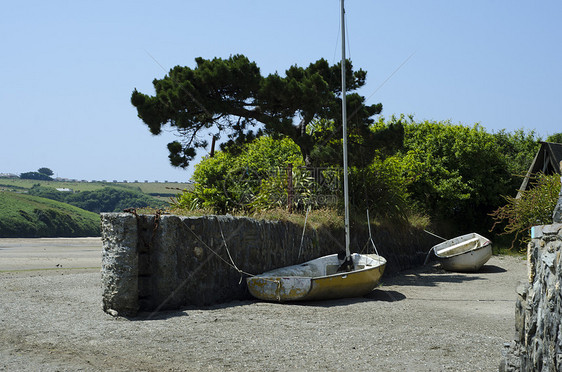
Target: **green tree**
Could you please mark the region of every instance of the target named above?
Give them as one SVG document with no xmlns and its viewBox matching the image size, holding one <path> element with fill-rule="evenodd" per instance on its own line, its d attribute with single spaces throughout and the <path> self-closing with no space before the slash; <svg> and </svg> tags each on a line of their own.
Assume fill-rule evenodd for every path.
<svg viewBox="0 0 562 372">
<path fill-rule="evenodd" d="M 410 197 L 404 172 L 401 171 L 403 166 L 402 159 L 398 156 L 392 156 L 384 158 L 377 157 L 367 166 L 362 168 L 356 167 L 351 167 L 350 172 L 350 183 L 351 187 L 350 198 L 353 207 L 359 214 L 363 214 L 367 208 L 370 212 L 370 216 L 376 216 L 391 220 L 396 220 L 405 218 L 411 210 L 410 205 Z"/>
<path fill-rule="evenodd" d="M 23 179 L 43 180 L 48 181 L 53 179 L 49 176 L 45 174 L 38 172 L 26 172 L 20 174 L 20 178 Z"/>
<path fill-rule="evenodd" d="M 215 58 L 211 60 L 196 58 L 196 68 L 175 66 L 163 79 L 155 79 L 153 83 L 156 93 L 153 97 L 134 90 L 130 101 L 136 108 L 139 116 L 153 134 L 158 135 L 168 125 L 180 135 L 181 139 L 168 144 L 169 156 L 172 165 L 186 167 L 195 156 L 197 149 L 207 147 L 207 141 L 201 139 L 201 134 L 208 131 L 217 137 L 223 136 L 225 150 L 231 150 L 265 133 L 278 137 L 288 137 L 298 145 L 303 159 L 308 166 L 314 164 L 313 154 L 316 147 L 323 146 L 325 142 L 317 142 L 309 127 L 315 120 L 323 119 L 334 121 L 329 137 L 341 137 L 341 64 L 330 65 L 323 58 L 305 67 L 291 66 L 282 77 L 276 73 L 264 77 L 255 63 L 242 55 L 234 55 L 227 59 Z M 381 112 L 382 104 L 366 105 L 364 97 L 356 93 L 346 95 L 349 117 L 349 133 L 367 143 L 373 134 L 368 128 L 373 122 L 372 116 Z M 349 60 L 346 64 L 346 86 L 351 93 L 365 84 L 366 72 L 362 70 L 354 71 Z"/>
<path fill-rule="evenodd" d="M 348 134 L 348 147 L 349 155 L 348 159 L 349 165 L 361 168 L 369 166 L 374 159 L 379 156 L 387 157 L 393 154 L 403 148 L 405 118 L 402 117 L 384 124 L 384 118 L 380 118 L 379 121 L 371 124 L 362 131 L 353 131 Z M 341 166 L 343 157 L 342 135 L 336 135 L 340 131 L 335 122 L 330 120 L 321 119 L 312 122 L 309 126 L 308 129 L 314 143 L 323 145 L 315 146 L 310 156 L 314 159 L 314 165 L 326 167 L 331 166 Z"/>
<path fill-rule="evenodd" d="M 54 175 L 54 173 L 51 169 L 44 167 L 43 167 L 39 169 L 38 170 L 37 172 L 39 173 L 47 176 L 50 177 Z"/>
<path fill-rule="evenodd" d="M 547 142 L 560 143 L 562 143 L 562 131 L 561 133 L 557 133 L 552 135 L 547 138 Z"/>
</svg>

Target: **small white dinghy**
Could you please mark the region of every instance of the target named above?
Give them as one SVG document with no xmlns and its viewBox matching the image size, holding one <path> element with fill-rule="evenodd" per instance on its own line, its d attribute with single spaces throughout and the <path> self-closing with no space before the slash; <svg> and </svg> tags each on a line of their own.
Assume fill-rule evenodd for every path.
<svg viewBox="0 0 562 372">
<path fill-rule="evenodd" d="M 433 251 L 440 264 L 445 270 L 465 272 L 473 272 L 477 271 L 489 260 L 492 255 L 492 244 L 490 240 L 476 233 L 470 233 L 446 241 L 437 245 L 433 246 L 429 253 Z"/>
</svg>

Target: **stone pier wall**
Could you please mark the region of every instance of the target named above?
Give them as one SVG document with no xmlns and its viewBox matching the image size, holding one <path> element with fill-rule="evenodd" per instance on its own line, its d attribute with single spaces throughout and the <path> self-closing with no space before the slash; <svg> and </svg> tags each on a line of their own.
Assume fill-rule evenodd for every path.
<svg viewBox="0 0 562 372">
<path fill-rule="evenodd" d="M 275 268 L 300 263 L 323 255 L 335 253 L 343 249 L 343 231 L 320 231 L 308 228 L 301 249 L 302 227 L 288 222 L 257 220 L 243 217 L 219 216 L 185 217 L 170 215 L 155 216 L 126 213 L 106 213 L 101 215 L 103 248 L 102 272 L 103 308 L 107 312 L 133 316 L 139 311 L 154 311 L 179 308 L 189 305 L 200 306 L 250 298 L 245 281 L 246 273 L 256 274 Z M 379 253 L 387 259 L 387 274 L 422 264 L 427 251 L 434 243 L 428 235 L 421 232 L 409 231 L 396 234 L 388 231 L 375 231 L 375 239 Z M 368 239 L 367 231 L 352 238 L 352 251 L 361 251 Z"/>
<path fill-rule="evenodd" d="M 516 302 L 515 321 L 515 340 L 505 346 L 499 371 L 562 371 L 562 262 L 561 258 L 562 246 L 562 223 L 555 223 L 551 225 L 535 226 L 532 230 L 532 239 L 528 246 L 528 280 L 520 284 L 517 290 L 518 298 Z"/>
</svg>

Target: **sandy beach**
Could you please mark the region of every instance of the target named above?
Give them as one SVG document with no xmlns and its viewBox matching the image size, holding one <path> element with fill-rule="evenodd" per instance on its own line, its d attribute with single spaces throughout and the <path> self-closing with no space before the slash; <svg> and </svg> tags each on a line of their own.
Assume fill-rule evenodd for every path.
<svg viewBox="0 0 562 372">
<path fill-rule="evenodd" d="M 99 238 L 80 239 L 0 239 L 0 370 L 15 371 L 131 371 L 337 371 L 341 370 L 384 371 L 497 371 L 503 345 L 514 337 L 515 289 L 519 281 L 526 279 L 526 261 L 518 257 L 494 256 L 480 273 L 466 274 L 445 272 L 437 266 L 429 266 L 383 278 L 382 285 L 365 298 L 293 304 L 282 304 L 253 301 L 239 301 L 203 308 L 187 308 L 175 311 L 141 315 L 136 319 L 115 318 L 102 312 L 100 279 L 101 243 Z"/>
</svg>

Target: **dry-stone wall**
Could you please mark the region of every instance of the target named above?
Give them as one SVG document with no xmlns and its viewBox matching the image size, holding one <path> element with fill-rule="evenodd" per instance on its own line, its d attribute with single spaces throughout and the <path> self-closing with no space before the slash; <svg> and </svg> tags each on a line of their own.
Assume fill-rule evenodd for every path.
<svg viewBox="0 0 562 372">
<path fill-rule="evenodd" d="M 302 227 L 288 222 L 257 220 L 243 217 L 219 216 L 185 217 L 170 215 L 139 215 L 128 213 L 106 213 L 101 215 L 103 248 L 102 272 L 103 309 L 113 314 L 134 315 L 139 311 L 153 311 L 178 308 L 188 305 L 198 306 L 250 298 L 245 281 L 246 273 L 255 274 L 275 268 L 299 263 L 327 254 L 336 253 L 342 248 L 343 232 L 307 229 L 301 247 Z M 421 264 L 427 251 L 432 246 L 431 237 L 421 232 L 406 231 L 399 235 L 386 231 L 376 231 L 375 238 L 379 251 L 387 260 L 387 274 Z M 368 232 L 354 235 L 352 245 L 353 251 L 360 251 L 368 240 Z"/>
<path fill-rule="evenodd" d="M 553 213 L 553 224 L 549 225 L 536 226 L 531 229 L 531 241 L 528 245 L 527 253 L 528 281 L 520 284 L 517 289 L 518 297 L 516 302 L 515 321 L 515 340 L 506 346 L 502 352 L 502 356 L 499 371 L 562 371 L 562 262 L 561 258 L 562 246 L 562 188 Z M 559 166 L 562 170 L 562 161 Z"/>
<path fill-rule="evenodd" d="M 517 290 L 518 296 L 516 303 L 515 320 L 515 340 L 505 348 L 500 366 L 500 371 L 562 371 L 562 293 L 561 289 L 562 279 L 562 223 L 556 223 L 551 225 L 537 226 L 532 228 L 532 240 L 528 246 L 528 280 L 520 284 Z"/>
</svg>

